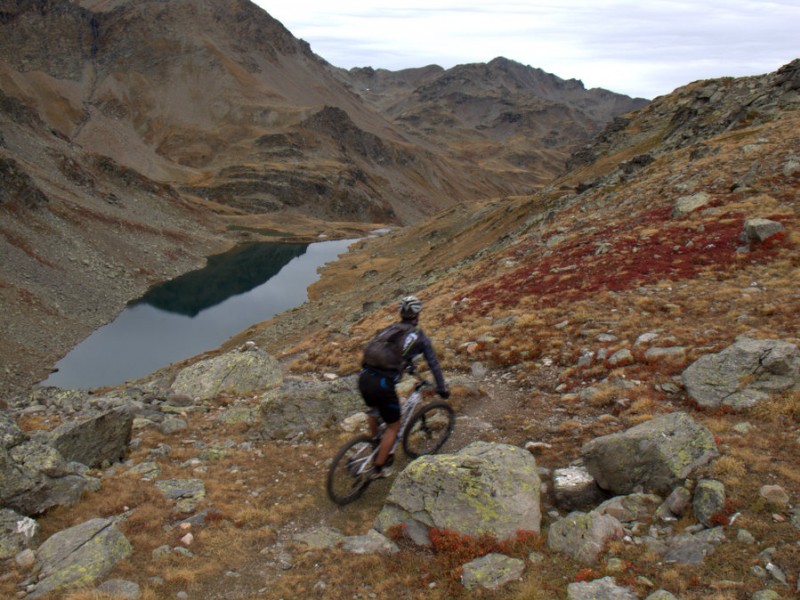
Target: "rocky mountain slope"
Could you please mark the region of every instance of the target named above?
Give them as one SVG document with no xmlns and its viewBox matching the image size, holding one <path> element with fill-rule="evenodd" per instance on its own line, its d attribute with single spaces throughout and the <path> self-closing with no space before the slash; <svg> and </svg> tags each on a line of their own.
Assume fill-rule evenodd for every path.
<svg viewBox="0 0 800 600">
<path fill-rule="evenodd" d="M 367 68 L 353 69 L 343 74 L 354 90 L 401 129 L 420 135 L 433 145 L 480 165 L 481 170 L 523 186 L 533 177 L 542 184 L 559 172 L 564 161 L 581 142 L 592 137 L 616 116 L 642 107 L 648 102 L 600 89 L 586 90 L 581 81 L 573 80 L 565 81 L 554 75 L 504 58 L 497 58 L 486 64 L 466 64 L 443 70 L 435 65 L 396 72 Z"/>
<path fill-rule="evenodd" d="M 792 598 L 798 592 L 800 462 L 800 340 L 797 336 L 800 148 L 800 59 L 773 73 L 757 77 L 694 82 L 615 123 L 573 158 L 574 168 L 538 193 L 451 208 L 417 225 L 355 243 L 352 253 L 326 269 L 306 305 L 249 329 L 223 348 L 119 389 L 88 394 L 40 389 L 12 404 L 13 413 L 25 430 L 51 429 L 65 419 L 123 405 L 138 418 L 125 464 L 90 470 L 80 485 L 94 485 L 74 507 L 60 507 L 36 519 L 44 545 L 16 555 L 0 585 L 6 595 L 48 589 L 57 571 L 51 548 L 61 536 L 113 531 L 105 543 L 116 564 L 103 567 L 104 587 L 132 584 L 151 597 L 277 598 L 294 596 L 446 598 L 591 598 L 603 594 L 632 599 L 733 600 Z M 357 371 L 361 348 L 376 330 L 394 318 L 396 298 L 413 291 L 425 302 L 422 325 L 433 338 L 452 389 L 458 418 L 449 453 L 478 440 L 535 453 L 537 469 L 525 471 L 525 482 L 541 476 L 541 531 L 500 542 L 438 529 L 432 547 L 420 548 L 395 529 L 393 545 L 370 530 L 408 475 L 373 484 L 360 501 L 341 509 L 328 500 L 321 484 L 329 461 L 348 434 L 342 420 L 359 406 L 345 376 Z M 651 429 L 651 437 L 637 438 L 639 452 L 612 450 L 618 461 L 635 460 L 673 434 L 654 426 L 677 421 L 689 423 L 704 439 L 673 451 L 679 459 L 713 448 L 713 460 L 679 477 L 669 497 L 623 492 L 611 510 L 621 521 L 571 515 L 557 472 L 588 464 L 603 443 L 630 444 L 631 432 Z M 467 561 L 490 551 L 515 557 L 516 575 L 496 589 L 466 588 Z M 28 440 L 11 425 L 0 435 L 16 461 L 53 436 L 67 449 L 66 426 Z M 708 362 L 735 368 L 724 397 L 712 403 L 695 389 L 723 383 Z M 612 525 L 596 545 L 553 542 L 571 523 L 580 541 L 599 533 L 581 526 L 602 521 Z M 444 460 L 472 481 L 484 476 L 491 465 L 453 456 Z M 632 489 L 652 471 L 620 466 L 604 474 Z M 71 463 L 52 477 L 80 477 Z M 438 504 L 414 517 L 440 512 Z"/>
<path fill-rule="evenodd" d="M 57 359 L 151 285 L 197 266 L 209 253 L 227 248 L 243 238 L 260 239 L 265 230 L 308 236 L 357 234 L 373 223 L 412 223 L 443 208 L 504 194 L 529 192 L 563 165 L 566 146 L 550 153 L 535 168 L 487 169 L 480 161 L 505 152 L 505 144 L 482 148 L 479 162 L 471 152 L 451 151 L 418 128 L 402 127 L 340 80 L 342 75 L 265 12 L 246 0 L 221 1 L 5 0 L 0 3 L 0 156 L 3 166 L 3 259 L 0 269 L 4 310 L 14 317 L 3 323 L 1 350 L 5 369 L 0 390 L 18 389 L 43 378 Z M 633 106 L 611 95 L 586 128 L 583 114 L 548 97 L 547 104 L 563 116 L 547 126 L 560 128 L 564 145 L 583 143 L 596 124 Z M 500 92 L 479 94 L 499 72 L 496 67 L 481 75 L 467 103 L 485 106 L 485 120 L 498 118 L 488 105 L 499 100 Z M 524 107 L 540 103 L 537 87 L 519 88 L 503 105 Z M 527 118 L 514 126 L 515 145 L 537 146 L 536 135 L 523 144 L 526 133 L 544 124 Z M 460 129 L 462 143 L 477 120 L 473 118 Z M 414 101 L 415 111 L 425 111 L 425 102 Z M 562 99 L 574 103 L 574 89 Z"/>
</svg>

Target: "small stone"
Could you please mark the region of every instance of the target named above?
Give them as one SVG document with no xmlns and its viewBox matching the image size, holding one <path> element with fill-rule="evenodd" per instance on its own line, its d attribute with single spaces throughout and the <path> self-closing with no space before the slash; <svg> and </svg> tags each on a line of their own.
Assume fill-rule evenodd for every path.
<svg viewBox="0 0 800 600">
<path fill-rule="evenodd" d="M 180 539 L 181 543 L 186 546 L 190 546 L 193 542 L 194 541 L 194 537 L 192 533 L 188 533 Z"/>
<path fill-rule="evenodd" d="M 765 485 L 760 488 L 759 495 L 767 501 L 771 506 L 785 508 L 789 502 L 789 496 L 781 486 L 775 485 Z"/>
<path fill-rule="evenodd" d="M 23 569 L 28 569 L 34 566 L 36 562 L 36 555 L 34 551 L 30 549 L 25 549 L 17 554 L 15 557 L 15 561 L 18 566 Z"/>
</svg>

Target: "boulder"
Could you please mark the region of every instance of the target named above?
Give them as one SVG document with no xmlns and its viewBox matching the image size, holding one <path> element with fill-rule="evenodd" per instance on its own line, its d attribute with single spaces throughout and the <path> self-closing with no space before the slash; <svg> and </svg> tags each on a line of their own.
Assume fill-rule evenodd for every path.
<svg viewBox="0 0 800 600">
<path fill-rule="evenodd" d="M 357 387 L 356 377 L 348 377 L 324 382 L 290 380 L 284 383 L 280 388 L 271 390 L 262 395 L 259 410 L 261 435 L 267 439 L 279 439 L 290 438 L 301 433 L 317 431 L 359 411 L 363 411 L 365 406 Z"/>
<path fill-rule="evenodd" d="M 463 586 L 468 590 L 476 588 L 482 588 L 492 590 L 497 589 L 511 582 L 521 579 L 525 569 L 525 561 L 496 553 L 490 553 L 464 565 L 461 580 Z"/>
<path fill-rule="evenodd" d="M 702 356 L 682 373 L 683 382 L 690 397 L 703 407 L 710 408 L 725 406 L 737 409 L 748 408 L 769 397 L 770 393 L 793 389 L 800 389 L 800 349 L 793 343 L 777 340 L 759 340 L 740 338 L 732 345 L 718 353 Z"/>
<path fill-rule="evenodd" d="M 596 512 L 585 513 L 576 511 L 571 513 L 566 517 L 555 522 L 550 527 L 548 533 L 548 546 L 552 549 L 567 554 L 583 564 L 590 565 L 596 564 L 599 555 L 609 540 L 622 538 L 624 534 L 623 526 L 616 518 Z"/>
<path fill-rule="evenodd" d="M 627 587 L 622 587 L 617 585 L 613 577 L 608 576 L 588 582 L 580 582 L 570 583 L 567 588 L 567 600 L 637 600 L 638 596 Z"/>
<path fill-rule="evenodd" d="M 0 447 L 0 507 L 7 507 L 27 516 L 39 514 L 52 507 L 60 505 L 73 506 L 85 490 L 89 489 L 94 479 L 83 476 L 75 467 L 76 463 L 68 464 L 56 449 L 44 444 L 29 440 L 8 448 Z"/>
<path fill-rule="evenodd" d="M 475 442 L 455 454 L 421 457 L 410 464 L 395 480 L 384 507 L 377 517 L 375 528 L 384 533 L 393 526 L 404 525 L 407 533 L 417 544 L 429 545 L 428 528 L 451 530 L 463 535 L 477 536 L 488 534 L 502 540 L 513 538 L 521 530 L 539 533 L 541 520 L 540 497 L 540 482 L 535 460 L 529 452 L 511 445 L 482 442 Z"/>
<path fill-rule="evenodd" d="M 590 441 L 580 448 L 584 463 L 600 487 L 619 495 L 629 494 L 641 487 L 643 491 L 665 495 L 697 468 L 706 464 L 718 455 L 714 436 L 709 430 L 695 422 L 687 413 L 678 412 L 656 417 L 624 432 L 603 436 Z"/>
<path fill-rule="evenodd" d="M 14 557 L 19 553 L 36 545 L 39 528 L 37 522 L 10 509 L 0 509 L 0 561 Z"/>
<path fill-rule="evenodd" d="M 746 241 L 754 241 L 761 242 L 778 233 L 784 231 L 784 226 L 779 222 L 767 219 L 759 218 L 745 220 L 742 238 Z"/>
<path fill-rule="evenodd" d="M 679 218 L 708 205 L 711 198 L 706 192 L 700 192 L 695 194 L 679 198 L 674 204 L 672 214 L 673 218 Z"/>
<path fill-rule="evenodd" d="M 131 545 L 110 519 L 97 518 L 56 533 L 41 545 L 37 552 L 41 567 L 36 584 L 27 598 L 36 598 L 44 596 L 56 590 L 90 584 L 106 575 L 118 561 L 129 556 L 132 551 Z"/>
<path fill-rule="evenodd" d="M 133 420 L 133 412 L 124 408 L 111 410 L 83 420 L 64 423 L 50 433 L 49 444 L 58 450 L 66 460 L 78 462 L 94 468 L 99 467 L 105 462 L 114 463 L 122 459 L 130 442 Z"/>
<path fill-rule="evenodd" d="M 246 395 L 279 386 L 282 380 L 281 364 L 265 352 L 253 346 L 246 345 L 242 348 L 211 358 L 200 361 L 180 371 L 171 387 L 171 392 L 180 396 L 188 396 L 202 401 L 212 399 L 221 394 Z"/>
</svg>

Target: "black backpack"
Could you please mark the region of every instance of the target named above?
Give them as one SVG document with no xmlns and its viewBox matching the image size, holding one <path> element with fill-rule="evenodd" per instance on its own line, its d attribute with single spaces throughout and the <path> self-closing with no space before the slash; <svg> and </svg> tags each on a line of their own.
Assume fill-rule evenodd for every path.
<svg viewBox="0 0 800 600">
<path fill-rule="evenodd" d="M 388 371 L 399 372 L 404 368 L 404 359 L 402 345 L 408 333 L 416 329 L 415 325 L 408 323 L 395 323 L 379 332 L 365 348 L 362 366 Z"/>
</svg>

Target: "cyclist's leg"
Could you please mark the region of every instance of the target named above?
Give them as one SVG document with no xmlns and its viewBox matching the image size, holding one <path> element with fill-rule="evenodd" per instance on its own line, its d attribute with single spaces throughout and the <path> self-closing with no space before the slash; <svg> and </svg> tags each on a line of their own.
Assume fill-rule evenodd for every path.
<svg viewBox="0 0 800 600">
<path fill-rule="evenodd" d="M 375 460 L 375 466 L 378 471 L 385 465 L 390 451 L 397 437 L 399 431 L 401 411 L 398 397 L 396 393 L 394 382 L 388 377 L 364 371 L 359 379 L 359 388 L 367 404 L 378 409 L 381 417 L 386 424 L 386 429 L 382 438 L 377 456 Z M 372 421 L 369 426 L 372 428 Z"/>
<path fill-rule="evenodd" d="M 388 424 L 385 432 L 382 438 L 375 461 L 375 466 L 378 471 L 386 464 L 391 449 L 398 435 L 400 425 L 400 421 L 399 419 L 393 423 Z"/>
</svg>

